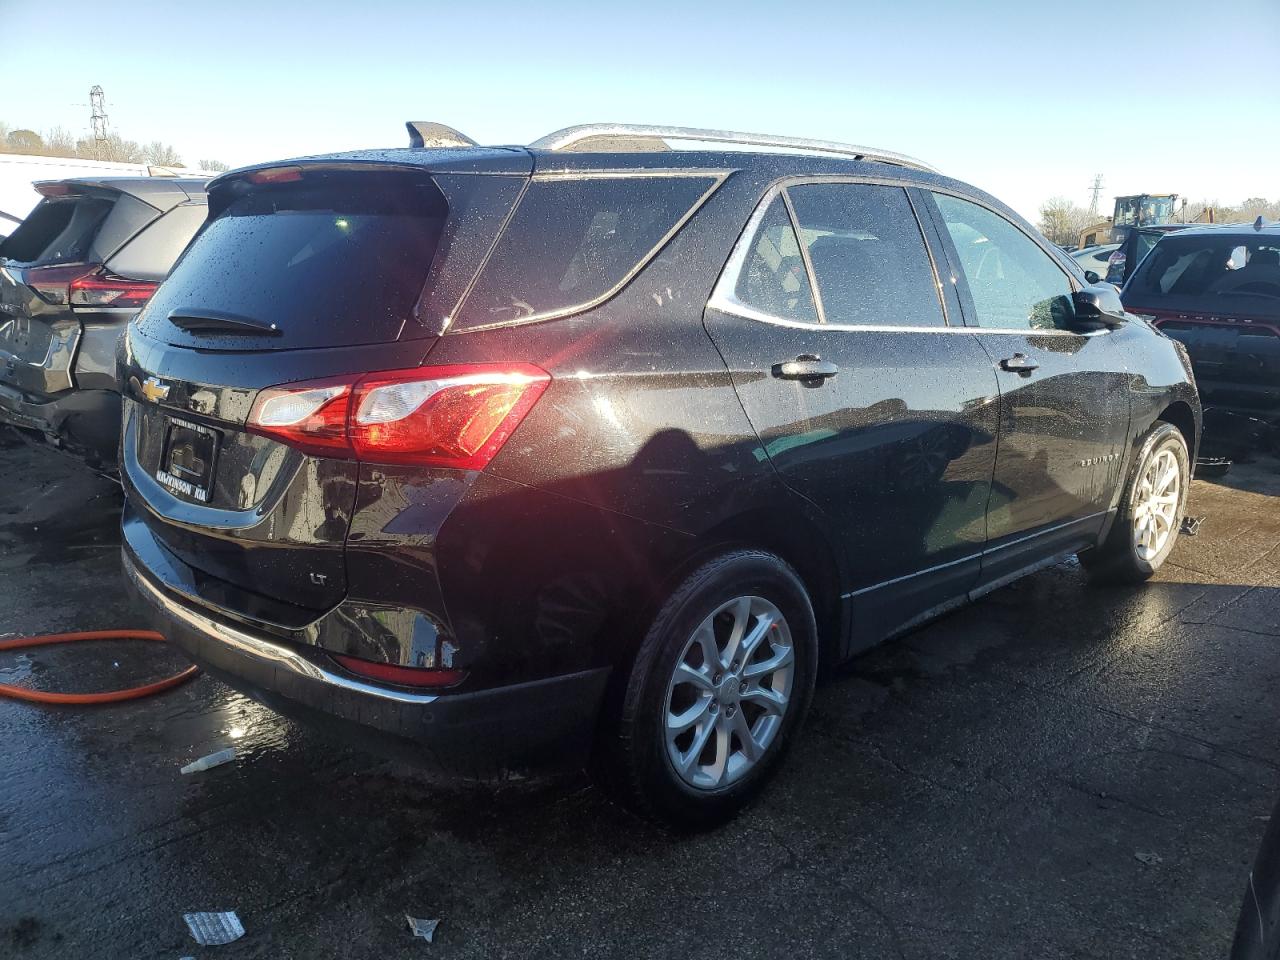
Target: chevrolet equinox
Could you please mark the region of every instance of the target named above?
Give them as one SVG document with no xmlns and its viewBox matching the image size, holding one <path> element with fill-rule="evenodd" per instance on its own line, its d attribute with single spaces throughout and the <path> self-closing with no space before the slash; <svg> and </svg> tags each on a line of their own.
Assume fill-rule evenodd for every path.
<svg viewBox="0 0 1280 960">
<path fill-rule="evenodd" d="M 411 123 L 411 147 L 320 156 L 239 169 L 209 183 L 209 219 L 121 341 L 126 574 L 160 629 L 214 673 L 274 708 L 464 772 L 577 758 L 641 812 L 687 827 L 722 821 L 758 792 L 799 733 L 820 669 L 1072 553 L 1096 581 L 1138 583 L 1162 565 L 1177 537 L 1199 431 L 1200 407 L 1183 348 L 1122 308 L 1113 286 L 1087 286 L 1082 270 L 999 201 L 901 154 L 818 141 L 678 128 L 608 125 L 568 128 L 525 147 L 482 147 L 443 125 Z"/>
</svg>

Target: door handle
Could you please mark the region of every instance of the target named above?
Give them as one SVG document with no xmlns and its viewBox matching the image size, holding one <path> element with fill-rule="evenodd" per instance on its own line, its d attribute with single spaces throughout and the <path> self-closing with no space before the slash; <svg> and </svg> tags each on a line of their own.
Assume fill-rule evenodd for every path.
<svg viewBox="0 0 1280 960">
<path fill-rule="evenodd" d="M 772 375 L 781 379 L 796 380 L 815 385 L 835 376 L 840 370 L 836 364 L 822 360 L 818 355 L 802 354 L 794 360 L 775 364 L 772 368 Z"/>
<path fill-rule="evenodd" d="M 1039 368 L 1039 363 L 1021 353 L 1016 353 L 1011 357 L 1003 359 L 999 362 L 999 366 L 1006 371 L 1027 375 Z"/>
</svg>

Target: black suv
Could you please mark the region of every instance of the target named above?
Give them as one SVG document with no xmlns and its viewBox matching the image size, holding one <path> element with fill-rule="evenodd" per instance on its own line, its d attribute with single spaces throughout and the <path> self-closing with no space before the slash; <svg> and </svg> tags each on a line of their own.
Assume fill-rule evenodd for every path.
<svg viewBox="0 0 1280 960">
<path fill-rule="evenodd" d="M 106 469 L 114 468 L 120 436 L 120 397 L 115 378 L 116 343 L 127 322 L 149 298 L 206 217 L 204 179 L 131 177 L 50 181 L 35 184 L 44 198 L 10 236 L 0 241 L 0 421 Z"/>
<path fill-rule="evenodd" d="M 1060 557 L 1076 553 L 1100 579 L 1141 581 L 1163 562 L 1176 539 L 1201 413 L 1182 348 L 1123 312 L 1112 286 L 1085 288 L 1079 268 L 997 200 L 897 154 L 835 144 L 674 128 L 573 127 L 526 147 L 480 148 L 447 129 L 417 127 L 416 147 L 307 158 L 234 171 L 210 183 L 210 219 L 123 340 L 125 567 L 160 628 L 215 673 L 279 709 L 408 748 L 410 754 L 465 769 L 584 756 L 635 806 L 687 826 L 724 818 L 759 788 L 801 726 L 818 670 Z"/>
<path fill-rule="evenodd" d="M 1164 332 L 1186 345 L 1206 405 L 1280 424 L 1280 223 L 1265 224 L 1260 219 L 1256 224 L 1202 225 L 1166 235 L 1153 247 L 1124 288 L 1121 298 L 1130 311 L 1149 317 Z"/>
</svg>

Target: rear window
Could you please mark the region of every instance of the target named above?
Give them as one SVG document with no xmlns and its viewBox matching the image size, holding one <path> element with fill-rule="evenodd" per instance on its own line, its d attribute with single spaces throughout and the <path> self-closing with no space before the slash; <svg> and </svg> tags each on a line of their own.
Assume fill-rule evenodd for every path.
<svg viewBox="0 0 1280 960">
<path fill-rule="evenodd" d="M 1216 312 L 1235 312 L 1280 318 L 1280 241 L 1272 238 L 1252 238 L 1230 235 L 1172 236 L 1163 237 L 1143 261 L 1125 289 L 1125 300 L 1139 306 L 1146 305 L 1191 311 Z"/>
<path fill-rule="evenodd" d="M 715 176 L 607 176 L 533 179 L 459 312 L 458 325 L 469 328 L 544 318 L 589 306 L 612 294 L 656 253 L 663 243 L 719 182 Z"/>
<path fill-rule="evenodd" d="M 110 199 L 83 197 L 45 198 L 0 246 L 0 255 L 16 262 L 46 265 L 79 262 L 87 258 L 95 236 L 114 204 Z"/>
<path fill-rule="evenodd" d="M 178 344 L 229 349 L 275 349 L 355 345 L 396 340 L 423 289 L 447 213 L 445 200 L 428 175 L 417 173 L 354 171 L 309 171 L 299 180 L 251 187 L 228 201 L 237 184 L 224 186 L 208 220 L 138 320 L 148 334 Z M 166 321 L 173 310 L 188 316 L 230 317 L 266 328 L 274 324 L 280 334 L 270 337 L 184 332 Z"/>
</svg>

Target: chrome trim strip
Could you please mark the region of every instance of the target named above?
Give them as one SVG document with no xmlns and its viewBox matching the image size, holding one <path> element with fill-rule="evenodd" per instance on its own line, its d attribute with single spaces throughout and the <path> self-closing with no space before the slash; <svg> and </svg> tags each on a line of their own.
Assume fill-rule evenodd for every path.
<svg viewBox="0 0 1280 960">
<path fill-rule="evenodd" d="M 779 191 L 805 270 L 807 279 L 819 324 L 826 326 L 827 320 L 821 292 L 817 281 L 817 277 L 808 246 L 805 242 L 801 233 L 801 226 L 788 191 L 784 186 Z M 736 300 L 737 277 L 735 277 L 734 294 Z"/>
<path fill-rule="evenodd" d="M 1085 523 L 1106 516 L 1111 510 L 1102 510 L 1086 516 L 1063 522 L 1036 532 L 1001 544 L 995 547 L 984 548 L 983 555 L 991 554 L 1069 527 L 1073 525 Z"/>
<path fill-rule="evenodd" d="M 985 557 L 1007 548 L 1036 539 L 1071 526 L 1088 522 L 1110 514 L 1113 510 L 1104 510 L 1086 516 L 1061 523 L 991 548 L 986 548 L 953 561 L 933 566 L 842 594 L 840 599 L 848 599 L 915 578 L 927 575 L 960 564 Z M 1068 554 L 1056 554 L 1045 561 L 1045 565 L 1051 564 L 1055 559 Z M 1022 574 L 1016 573 L 1014 579 Z M 977 590 L 984 589 L 978 586 Z"/>
<path fill-rule="evenodd" d="M 126 573 L 150 602 L 159 607 L 164 614 L 208 638 L 224 643 L 246 658 L 265 663 L 303 678 L 371 698 L 416 705 L 427 705 L 438 699 L 436 694 L 415 694 L 368 684 L 327 671 L 286 647 L 207 617 L 172 600 L 142 574 L 126 552 L 123 556 Z"/>
<path fill-rule="evenodd" d="M 807 153 L 833 155 L 852 159 L 881 162 L 933 172 L 939 172 L 932 166 L 908 155 L 876 148 L 825 140 L 721 130 L 672 126 L 610 123 L 598 123 L 567 127 L 540 138 L 529 145 L 533 149 L 556 151 L 588 151 L 592 141 L 607 141 L 656 139 L 664 141 L 675 140 L 787 149 Z"/>
<path fill-rule="evenodd" d="M 884 581 L 853 591 L 842 594 L 842 599 L 848 599 L 899 583 L 965 563 L 981 559 L 983 552 L 979 551 L 958 559 Z"/>
<path fill-rule="evenodd" d="M 748 319 L 784 327 L 808 329 L 818 331 L 942 333 L 986 334 L 1031 337 L 1091 337 L 1112 333 L 1109 329 L 1078 331 L 1054 329 L 983 327 L 954 324 L 947 308 L 943 289 L 938 290 L 945 326 L 900 326 L 885 324 L 871 325 L 812 323 L 773 316 L 741 302 L 736 297 L 736 285 L 756 234 L 773 199 L 792 186 L 829 182 L 904 186 L 906 182 L 883 178 L 802 176 L 785 179 L 774 184 L 763 196 L 743 230 L 718 278 L 707 307 Z M 1003 214 L 959 192 L 939 191 L 953 193 L 957 198 L 970 201 L 1003 218 Z M 810 275 L 816 309 L 818 302 L 818 291 Z M 935 279 L 941 283 L 938 265 L 934 263 Z M 925 246 L 933 263 L 932 249 L 926 240 Z M 923 228 L 917 214 L 917 221 L 924 241 Z M 931 187 L 920 187 L 927 190 L 938 189 Z M 799 230 L 793 219 L 793 229 Z"/>
</svg>

